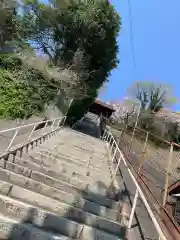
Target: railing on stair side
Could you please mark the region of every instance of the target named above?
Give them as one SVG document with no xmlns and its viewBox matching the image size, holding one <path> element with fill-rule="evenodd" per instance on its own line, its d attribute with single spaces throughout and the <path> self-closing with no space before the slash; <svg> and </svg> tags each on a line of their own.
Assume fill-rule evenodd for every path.
<svg viewBox="0 0 180 240">
<path fill-rule="evenodd" d="M 139 184 L 134 175 L 129 167 L 125 158 L 123 154 L 118 145 L 118 144 L 110 130 L 106 129 L 103 136 L 102 135 L 102 140 L 103 140 L 108 143 L 109 150 L 112 157 L 111 161 L 113 162 L 115 158 L 117 153 L 118 153 L 120 157 L 119 157 L 115 171 L 113 171 L 113 177 L 111 178 L 115 179 L 117 174 L 118 170 L 120 167 L 121 162 L 123 162 L 123 163 L 127 169 L 129 176 L 134 184 L 136 188 L 136 191 L 130 216 L 128 226 L 128 230 L 130 230 L 132 226 L 132 221 L 134 216 L 137 203 L 137 200 L 138 196 L 140 197 L 148 212 L 153 224 L 155 224 L 154 225 L 159 237 L 159 240 L 167 240 L 167 238 L 163 232 L 160 225 L 155 216 L 145 196 Z"/>
<path fill-rule="evenodd" d="M 64 125 L 66 118 L 66 116 L 61 116 L 63 117 L 56 118 L 49 120 L 42 121 L 16 127 L 8 129 L 2 130 L 0 132 L 0 138 L 4 138 L 2 139 L 6 142 L 5 144 L 5 148 L 4 146 L 3 151 L 0 151 L 2 155 L 2 153 L 8 153 L 11 149 L 16 140 L 18 140 L 18 138 L 22 138 L 22 143 L 21 140 L 19 144 L 23 143 L 24 144 L 29 142 L 33 139 L 35 131 L 36 132 L 38 132 L 38 136 L 41 136 L 55 130 L 60 127 Z"/>
</svg>

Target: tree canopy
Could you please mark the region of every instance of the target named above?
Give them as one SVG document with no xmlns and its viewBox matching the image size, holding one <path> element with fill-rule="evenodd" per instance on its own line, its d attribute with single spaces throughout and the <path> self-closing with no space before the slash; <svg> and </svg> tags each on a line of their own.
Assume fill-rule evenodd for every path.
<svg viewBox="0 0 180 240">
<path fill-rule="evenodd" d="M 7 84 L 9 80 L 11 86 L 19 89 L 18 95 L 23 90 L 18 83 L 14 83 L 15 78 L 26 83 L 22 86 L 26 86 L 27 76 L 30 74 L 28 86 L 32 80 L 34 88 L 35 72 L 37 75 L 37 84 L 44 85 L 47 89 L 47 93 L 52 91 L 62 95 L 74 100 L 68 115 L 77 119 L 81 117 L 95 99 L 101 86 L 106 82 L 111 71 L 118 63 L 117 55 L 118 47 L 116 39 L 120 29 L 120 18 L 110 3 L 106 0 L 97 1 L 93 0 L 84 1 L 80 0 L 50 0 L 46 5 L 38 0 L 25 0 L 21 1 L 15 0 L 1 0 L 0 11 L 0 30 L 1 34 L 0 43 L 0 52 L 8 53 L 8 55 L 1 55 L 0 63 L 3 68 L 0 74 Z M 21 53 L 12 60 L 9 54 L 13 56 L 15 52 Z M 10 71 L 11 77 L 7 78 L 6 71 Z M 40 53 L 41 57 L 36 56 Z M 3 88 L 1 94 L 3 95 Z M 11 114 L 9 110 L 8 114 Z"/>
<path fill-rule="evenodd" d="M 66 66 L 71 66 L 72 69 L 78 73 L 81 81 L 81 85 L 86 89 L 86 93 L 84 97 L 83 104 L 84 108 L 81 108 L 81 114 L 80 111 L 79 104 L 75 101 L 71 107 L 76 106 L 75 109 L 70 111 L 74 115 L 79 109 L 77 118 L 81 117 L 81 116 L 89 106 L 94 99 L 98 95 L 98 90 L 107 79 L 110 74 L 110 71 L 117 65 L 118 61 L 117 57 L 118 47 L 116 39 L 120 29 L 120 20 L 119 16 L 115 11 L 112 5 L 106 0 L 97 1 L 95 0 L 84 1 L 78 0 L 54 0 L 49 2 L 49 4 L 44 4 L 40 3 L 36 0 L 29 0 L 24 3 L 24 15 L 23 20 L 25 32 L 25 37 L 35 43 L 36 48 L 40 49 L 44 54 L 48 55 L 52 65 L 59 66 L 62 64 Z"/>
<path fill-rule="evenodd" d="M 0 0 L 0 51 L 2 51 L 5 47 L 6 44 L 10 41 L 17 38 L 18 28 L 17 13 L 16 9 L 17 5 L 15 1 L 11 0 Z"/>
</svg>

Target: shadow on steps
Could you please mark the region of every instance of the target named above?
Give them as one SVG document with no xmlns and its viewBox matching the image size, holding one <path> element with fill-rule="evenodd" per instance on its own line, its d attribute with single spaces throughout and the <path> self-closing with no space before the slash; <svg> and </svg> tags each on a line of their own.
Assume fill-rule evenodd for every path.
<svg viewBox="0 0 180 240">
<path fill-rule="evenodd" d="M 96 124 L 96 123 L 89 119 L 85 119 L 81 122 L 77 122 L 75 125 L 75 130 L 76 130 L 87 135 L 89 135 L 93 137 L 100 138 L 100 129 Z"/>
<path fill-rule="evenodd" d="M 113 222 L 109 220 L 110 223 L 107 223 L 103 217 L 98 217 L 102 210 L 100 205 L 98 205 L 99 208 L 96 215 L 92 214 L 91 216 L 86 214 L 85 209 L 87 209 L 85 203 L 80 210 L 81 214 L 74 212 L 74 207 L 76 207 L 78 202 L 81 197 L 82 199 L 86 191 L 80 191 L 80 195 L 72 204 L 72 208 L 70 204 L 68 210 L 63 215 L 58 216 L 58 211 L 54 210 L 52 213 L 48 212 L 48 209 L 44 209 L 41 215 L 37 205 L 33 208 L 30 208 L 28 212 L 20 222 L 14 223 L 10 233 L 8 237 L 0 238 L 2 240 L 43 240 L 66 240 L 70 239 L 93 240 L 117 240 L 124 239 L 126 229 L 118 224 L 118 222 Z M 101 189 L 108 191 L 107 187 L 101 182 L 97 182 L 97 186 Z M 98 194 L 91 193 L 97 198 L 102 198 L 102 195 Z M 123 197 L 119 194 L 116 198 L 116 201 Z M 106 208 L 107 212 L 103 213 L 106 214 L 110 208 Z M 115 232 L 115 227 L 117 230 L 117 234 L 113 233 Z M 90 213 L 90 209 L 88 212 Z M 28 198 L 27 201 L 28 204 Z"/>
</svg>

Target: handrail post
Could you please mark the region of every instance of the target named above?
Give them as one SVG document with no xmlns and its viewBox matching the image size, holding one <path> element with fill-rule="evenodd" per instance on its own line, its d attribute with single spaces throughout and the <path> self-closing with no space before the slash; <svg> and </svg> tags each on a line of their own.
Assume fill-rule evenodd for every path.
<svg viewBox="0 0 180 240">
<path fill-rule="evenodd" d="M 65 125 L 66 119 L 68 117 L 64 116 L 63 119 L 64 117 L 62 126 L 64 126 Z"/>
<path fill-rule="evenodd" d="M 108 130 L 105 138 L 105 142 L 108 142 L 109 134 Z"/>
<path fill-rule="evenodd" d="M 17 128 L 13 136 L 9 145 L 6 150 L 6 152 L 10 149 L 18 133 L 19 129 L 20 128 Z"/>
<path fill-rule="evenodd" d="M 120 156 L 118 162 L 114 175 L 116 176 L 116 174 L 118 170 L 119 166 L 121 162 L 122 156 Z"/>
<path fill-rule="evenodd" d="M 109 134 L 107 140 L 107 142 L 110 142 L 111 140 L 111 135 L 112 134 L 108 133 Z"/>
<path fill-rule="evenodd" d="M 54 119 L 51 127 L 53 130 L 55 122 L 57 119 Z"/>
<path fill-rule="evenodd" d="M 109 148 L 110 152 L 111 152 L 114 145 L 114 139 L 112 135 L 112 146 L 110 141 L 110 144 L 109 142 L 110 148 L 110 150 Z"/>
<path fill-rule="evenodd" d="M 105 128 L 102 138 L 103 141 L 106 135 L 106 130 Z"/>
<path fill-rule="evenodd" d="M 166 172 L 165 183 L 164 188 L 163 203 L 163 207 L 165 207 L 167 198 L 168 187 L 169 183 L 169 179 L 170 169 L 172 161 L 173 151 L 173 143 L 171 143 L 170 148 L 168 160 L 168 164 Z"/>
<path fill-rule="evenodd" d="M 112 158 L 112 162 L 113 162 L 118 149 L 118 146 L 116 144 L 116 149 L 115 150 Z"/>
<path fill-rule="evenodd" d="M 132 225 L 133 218 L 134 216 L 135 210 L 137 203 L 139 193 L 137 187 L 136 190 L 133 202 L 133 206 L 131 212 L 129 221 L 128 225 L 128 229 L 130 229 Z M 145 159 L 145 155 L 146 147 L 148 139 L 149 133 L 147 132 L 144 144 L 142 151 L 140 162 L 138 171 L 138 175 L 140 173 L 142 165 L 143 165 Z"/>
<path fill-rule="evenodd" d="M 106 131 L 103 139 L 103 141 L 106 141 L 107 133 Z"/>
<path fill-rule="evenodd" d="M 61 120 L 60 118 L 57 125 L 57 129 L 59 127 Z"/>
<path fill-rule="evenodd" d="M 112 181 L 113 183 L 116 177 L 117 172 L 121 162 L 122 156 L 120 155 L 117 166 L 116 167 L 114 174 L 112 177 Z"/>
<path fill-rule="evenodd" d="M 47 121 L 46 123 L 45 121 L 45 126 L 43 128 L 41 133 L 43 133 L 49 121 Z"/>
<path fill-rule="evenodd" d="M 28 138 L 27 142 L 29 142 L 33 134 L 33 133 L 35 130 L 37 124 L 34 124 L 34 126 Z"/>
<path fill-rule="evenodd" d="M 135 211 L 135 210 L 137 203 L 138 196 L 139 194 L 138 189 L 136 189 L 135 195 L 133 203 L 133 205 L 130 216 L 128 224 L 128 229 L 131 229 L 133 219 Z"/>
</svg>

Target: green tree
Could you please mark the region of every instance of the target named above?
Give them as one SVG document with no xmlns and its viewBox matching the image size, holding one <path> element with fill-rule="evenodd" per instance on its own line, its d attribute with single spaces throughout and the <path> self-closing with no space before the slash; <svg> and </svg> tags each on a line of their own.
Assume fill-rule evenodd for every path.
<svg viewBox="0 0 180 240">
<path fill-rule="evenodd" d="M 24 16 L 23 20 L 26 38 L 36 43 L 36 47 L 40 49 L 48 56 L 52 64 L 56 66 L 61 66 L 62 64 L 69 67 L 78 74 L 80 83 L 76 86 L 78 90 L 80 85 L 85 93 L 83 99 L 79 104 L 79 100 L 74 99 L 74 101 L 69 112 L 70 116 L 71 114 L 76 118 L 80 118 L 88 108 L 98 94 L 98 90 L 107 79 L 109 76 L 111 71 L 118 63 L 117 57 L 118 47 L 116 39 L 120 29 L 120 20 L 119 16 L 115 11 L 112 5 L 106 0 L 97 1 L 95 0 L 84 1 L 78 0 L 54 0 L 49 2 L 52 4 L 42 4 L 35 0 L 27 0 L 24 5 Z M 83 108 L 79 109 L 82 104 Z"/>
<path fill-rule="evenodd" d="M 24 37 L 25 35 L 24 31 L 26 32 L 24 28 L 24 23 L 21 16 L 18 12 L 20 5 L 20 1 L 18 0 L 0 0 L 0 52 L 12 53 L 15 52 L 21 52 L 22 50 L 27 49 L 31 50 L 30 43 L 26 42 Z"/>
<path fill-rule="evenodd" d="M 0 0 L 0 52 L 3 52 L 7 51 L 9 52 L 13 51 L 13 41 L 16 42 L 19 38 L 19 25 L 20 27 L 19 17 L 17 13 L 18 1 L 14 0 Z"/>
</svg>

